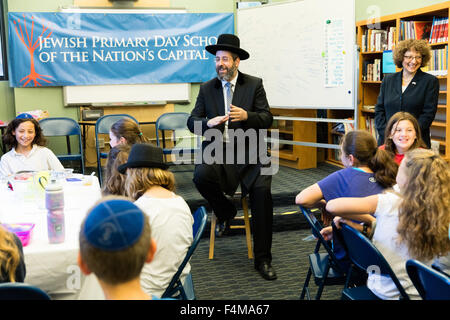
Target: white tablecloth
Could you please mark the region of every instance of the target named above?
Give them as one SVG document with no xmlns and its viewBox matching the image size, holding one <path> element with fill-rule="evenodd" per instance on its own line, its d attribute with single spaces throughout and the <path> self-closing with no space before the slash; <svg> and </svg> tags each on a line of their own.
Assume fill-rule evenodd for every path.
<svg viewBox="0 0 450 320">
<path fill-rule="evenodd" d="M 30 243 L 24 249 L 26 272 L 25 282 L 36 286 L 44 290 L 54 299 L 105 299 L 96 277 L 92 274 L 86 277 L 82 273 L 77 264 L 77 260 L 79 245 L 78 237 L 81 224 L 88 210 L 101 196 L 98 179 L 94 177 L 92 185 L 88 186 L 84 185 L 80 182 L 69 182 L 65 181 L 63 185 L 65 202 L 65 242 L 58 244 L 49 244 L 47 230 L 47 213 L 45 206 L 44 198 L 25 201 L 12 191 L 2 186 L 0 190 L 0 223 L 35 223 Z"/>
</svg>

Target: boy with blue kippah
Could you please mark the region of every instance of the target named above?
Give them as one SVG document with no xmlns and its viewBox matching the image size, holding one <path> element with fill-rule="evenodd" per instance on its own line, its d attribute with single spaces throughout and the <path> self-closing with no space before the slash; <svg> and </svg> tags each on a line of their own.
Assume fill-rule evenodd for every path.
<svg viewBox="0 0 450 320">
<path fill-rule="evenodd" d="M 89 211 L 81 226 L 79 237 L 80 247 L 78 263 L 83 273 L 87 275 L 91 273 L 96 274 L 107 300 L 148 300 L 152 298 L 142 290 L 140 283 L 140 274 L 145 262 L 152 261 L 157 245 L 151 237 L 151 233 L 148 216 L 128 199 L 114 196 L 103 198 Z"/>
</svg>

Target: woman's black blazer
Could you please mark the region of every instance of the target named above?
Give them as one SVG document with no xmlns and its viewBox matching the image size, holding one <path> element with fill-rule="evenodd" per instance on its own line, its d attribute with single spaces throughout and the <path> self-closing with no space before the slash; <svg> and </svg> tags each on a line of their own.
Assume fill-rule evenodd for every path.
<svg viewBox="0 0 450 320">
<path fill-rule="evenodd" d="M 379 135 L 378 144 L 384 144 L 384 133 L 387 123 L 392 115 L 400 111 L 405 111 L 414 115 L 419 122 L 422 134 L 422 138 L 428 147 L 430 147 L 430 127 L 435 117 L 437 109 L 439 90 L 439 80 L 434 76 L 424 72 L 419 69 L 404 92 L 402 94 L 402 71 L 393 74 L 385 75 L 381 85 L 381 89 L 377 101 L 375 108 L 375 125 Z"/>
</svg>

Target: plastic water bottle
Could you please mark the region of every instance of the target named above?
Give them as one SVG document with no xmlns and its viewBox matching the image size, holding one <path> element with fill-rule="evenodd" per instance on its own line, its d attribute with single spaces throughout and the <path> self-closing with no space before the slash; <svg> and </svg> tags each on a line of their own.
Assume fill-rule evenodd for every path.
<svg viewBox="0 0 450 320">
<path fill-rule="evenodd" d="M 64 242 L 65 238 L 64 208 L 64 194 L 63 190 L 62 185 L 56 182 L 56 180 L 52 180 L 45 188 L 45 199 L 47 211 L 47 222 L 48 238 L 50 243 L 60 243 Z"/>
</svg>

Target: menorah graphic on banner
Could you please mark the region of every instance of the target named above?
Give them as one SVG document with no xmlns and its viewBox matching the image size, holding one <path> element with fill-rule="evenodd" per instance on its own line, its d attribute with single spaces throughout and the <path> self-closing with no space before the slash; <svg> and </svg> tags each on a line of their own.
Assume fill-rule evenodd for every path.
<svg viewBox="0 0 450 320">
<path fill-rule="evenodd" d="M 19 19 L 13 22 L 16 34 L 21 41 L 25 46 L 30 55 L 30 70 L 29 74 L 24 77 L 20 80 L 20 83 L 24 82 L 22 86 L 25 87 L 32 82 L 35 88 L 37 86 L 42 86 L 39 80 L 43 81 L 47 83 L 51 83 L 51 81 L 45 78 L 53 78 L 50 76 L 37 73 L 35 69 L 35 60 L 34 53 L 36 49 L 39 45 L 41 37 L 49 38 L 53 32 L 50 29 L 43 25 L 42 31 L 33 43 L 35 23 L 33 16 L 31 16 L 31 30 L 29 33 L 27 26 L 27 21 L 24 14 L 23 17 L 23 22 Z M 45 36 L 47 32 L 49 33 Z"/>
</svg>

